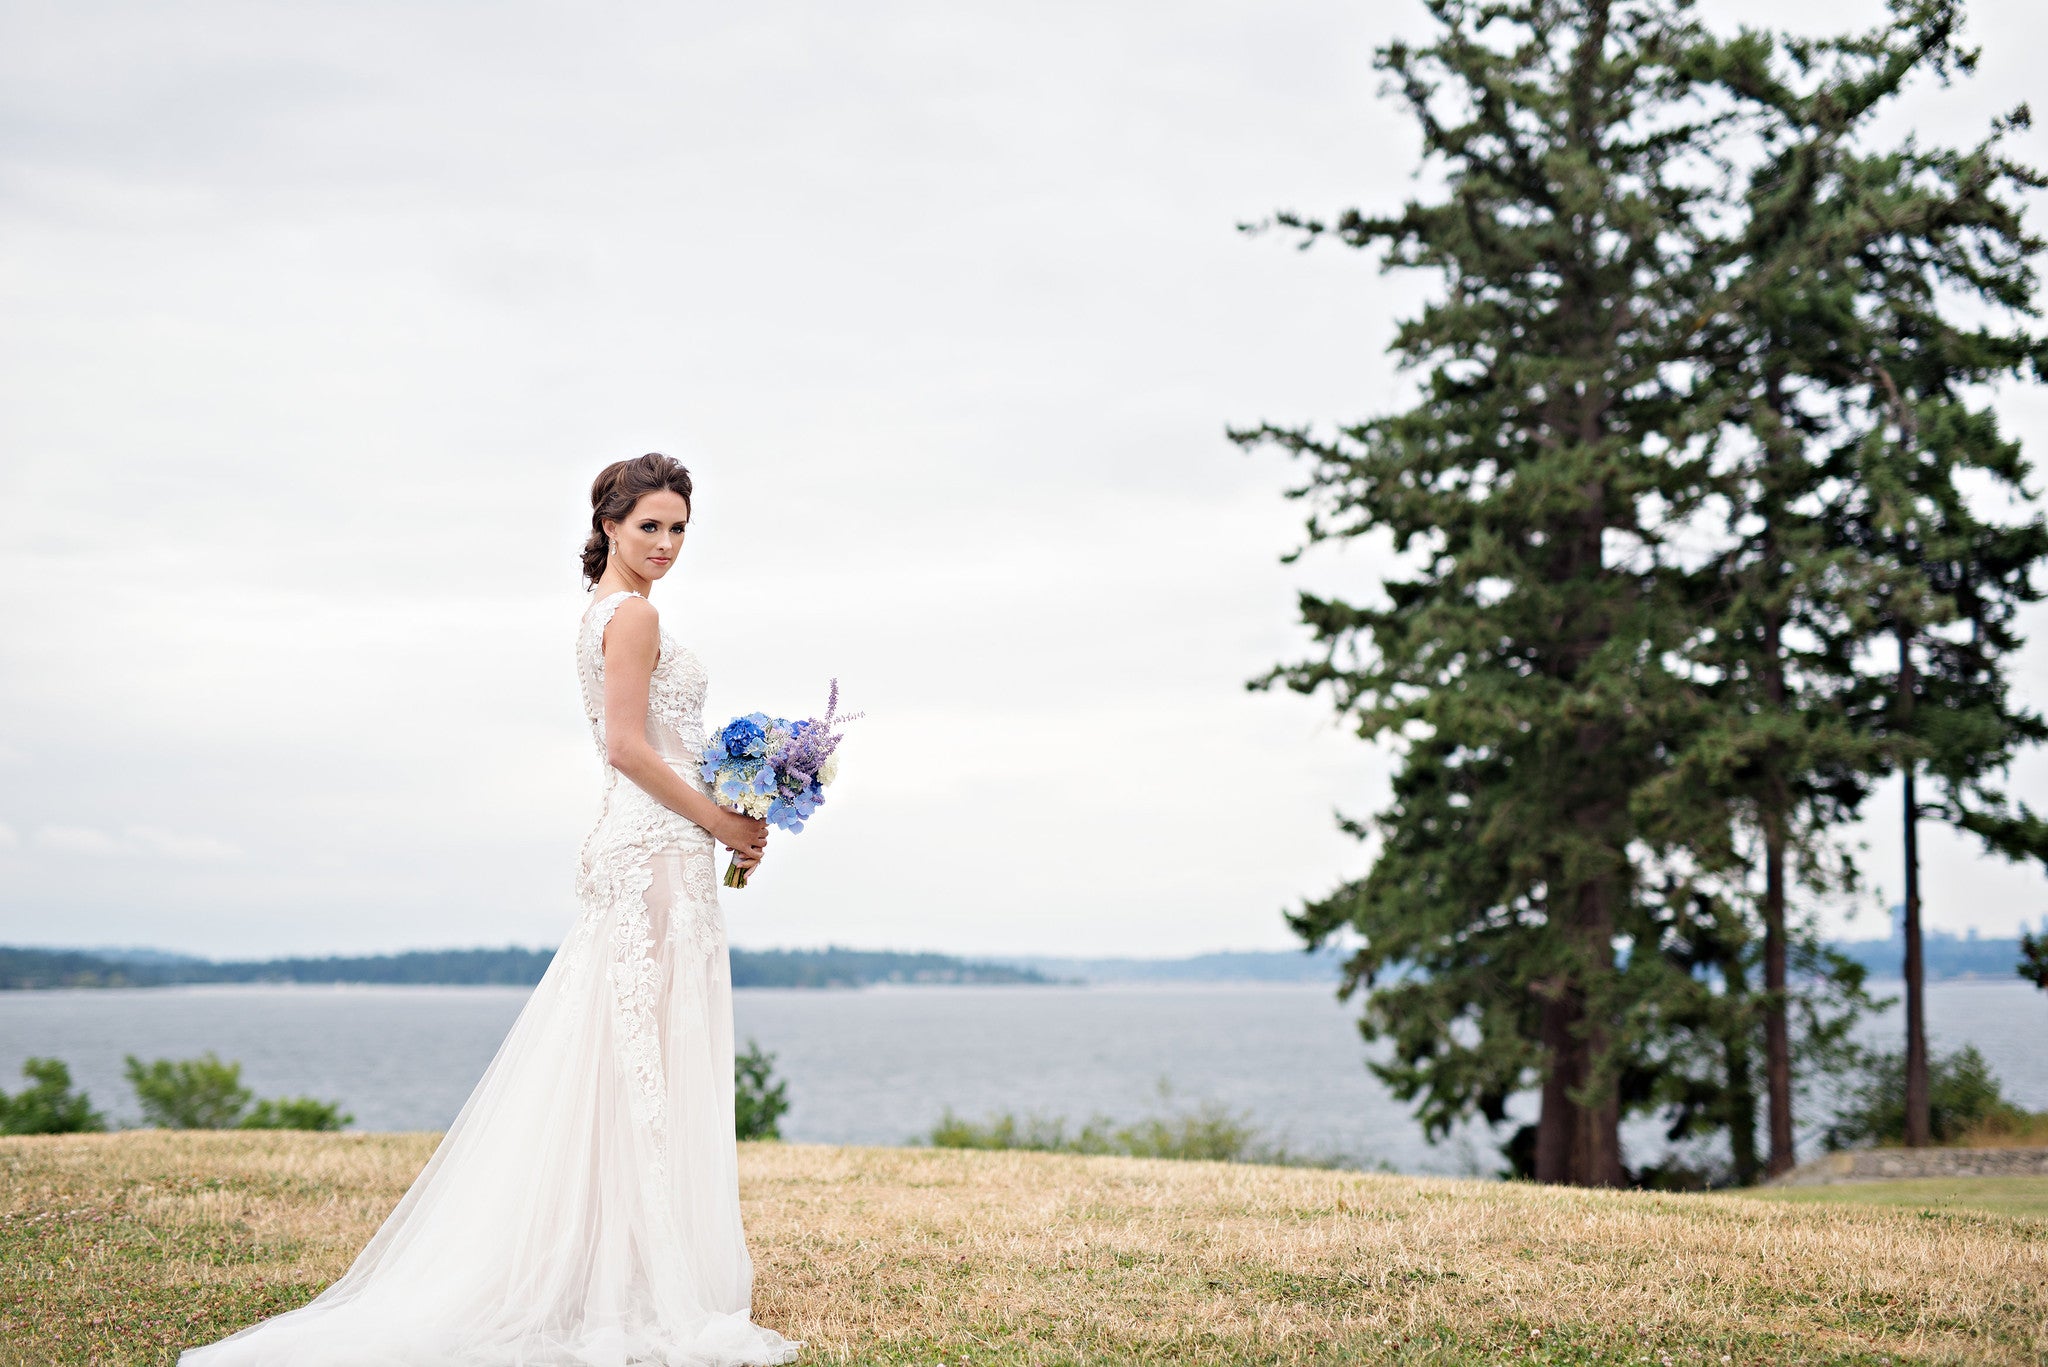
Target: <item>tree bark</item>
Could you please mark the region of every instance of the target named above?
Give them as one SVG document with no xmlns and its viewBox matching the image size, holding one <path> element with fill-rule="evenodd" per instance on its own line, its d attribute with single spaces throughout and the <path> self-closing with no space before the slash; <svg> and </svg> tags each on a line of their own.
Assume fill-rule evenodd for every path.
<svg viewBox="0 0 2048 1367">
<path fill-rule="evenodd" d="M 1577 1013 L 1568 988 L 1561 987 L 1543 1002 L 1541 1013 L 1541 1043 L 1547 1062 L 1542 1088 L 1535 1149 L 1534 1176 L 1538 1182 L 1558 1184 L 1570 1182 L 1570 1161 L 1574 1126 L 1572 1094 L 1582 1082 L 1575 1069 L 1581 1060 L 1574 1048 Z"/>
<path fill-rule="evenodd" d="M 1543 1004 L 1541 1037 L 1550 1064 L 1543 1083 L 1537 1133 L 1534 1177 L 1540 1182 L 1580 1186 L 1619 1187 L 1628 1184 L 1619 1141 L 1619 1100 L 1610 1082 L 1589 1105 L 1583 1093 L 1595 1080 L 1594 1059 L 1607 1042 L 1605 1033 L 1589 1020 L 1580 994 L 1572 988 Z"/>
<path fill-rule="evenodd" d="M 1907 860 L 1907 891 L 1904 933 L 1907 951 L 1907 1148 L 1925 1148 L 1933 1143 L 1933 1117 L 1927 1092 L 1927 967 L 1921 958 L 1921 927 L 1919 923 L 1919 795 L 1915 762 L 1908 757 L 1905 768 L 1905 856 Z M 1905 720 L 1913 718 L 1913 637 L 1902 628 L 1898 633 L 1898 695 Z"/>
<path fill-rule="evenodd" d="M 1612 1067 L 1601 1068 L 1598 1063 L 1614 1042 L 1596 1002 L 1590 1011 L 1582 1006 L 1582 1024 L 1577 1033 L 1581 1095 L 1574 1102 L 1575 1127 L 1570 1182 L 1579 1186 L 1618 1187 L 1628 1184 L 1619 1139 L 1620 1104 Z M 1603 878 L 1589 882 L 1580 892 L 1578 935 L 1586 978 L 1600 984 L 1612 976 L 1614 915 L 1611 899 L 1617 892 L 1612 880 Z"/>
<path fill-rule="evenodd" d="M 1731 1011 L 1731 1024 L 1724 1038 L 1729 1102 L 1727 1120 L 1734 1180 L 1738 1186 L 1753 1186 L 1760 1175 L 1756 1143 L 1756 1109 L 1751 1070 L 1752 1025 L 1745 1008 L 1749 1005 L 1749 984 L 1739 951 L 1723 954 L 1722 970 Z"/>
<path fill-rule="evenodd" d="M 1916 762 L 1909 757 L 1903 764 L 1903 796 L 1904 892 L 1903 924 L 1906 1009 L 1905 1143 L 1909 1147 L 1926 1147 L 1932 1143 L 1929 1068 L 1925 1027 L 1924 972 L 1917 844 Z M 1899 688 L 1903 723 L 1910 722 L 1915 682 L 1909 630 L 1901 628 L 1898 634 L 1900 653 Z"/>
<path fill-rule="evenodd" d="M 1763 1012 L 1769 1136 L 1768 1174 L 1775 1176 L 1790 1170 L 1796 1164 L 1788 1012 L 1786 909 L 1786 829 L 1789 801 L 1784 772 L 1785 759 L 1774 739 L 1765 749 L 1761 821 L 1765 850 L 1763 918 Z M 1779 467 L 1785 405 L 1782 373 L 1774 367 L 1764 378 L 1772 429 L 1765 442 L 1766 467 L 1760 501 L 1765 519 L 1760 555 L 1768 596 L 1780 593 L 1783 572 L 1777 522 L 1783 513 Z M 1763 682 L 1770 723 L 1775 725 L 1784 713 L 1786 686 L 1783 653 L 1783 611 L 1773 602 L 1763 617 Z"/>
<path fill-rule="evenodd" d="M 1763 828 L 1765 842 L 1764 935 L 1764 1019 L 1766 1076 L 1769 1106 L 1769 1174 L 1775 1176 L 1790 1170 L 1796 1163 L 1794 1132 L 1792 1076 L 1787 1009 L 1788 986 L 1786 920 L 1786 795 L 1780 759 L 1774 749 L 1765 759 L 1771 770 L 1766 783 Z M 1768 700 L 1774 710 L 1783 710 L 1784 690 L 1780 619 L 1774 611 L 1766 616 L 1766 685 Z"/>
</svg>

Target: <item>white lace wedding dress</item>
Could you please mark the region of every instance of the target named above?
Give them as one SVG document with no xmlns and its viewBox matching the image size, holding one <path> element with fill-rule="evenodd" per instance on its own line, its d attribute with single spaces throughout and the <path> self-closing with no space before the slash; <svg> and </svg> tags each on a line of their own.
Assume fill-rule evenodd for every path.
<svg viewBox="0 0 2048 1367">
<path fill-rule="evenodd" d="M 602 815 L 581 850 L 575 925 L 429 1162 L 347 1272 L 308 1304 L 181 1355 L 180 1367 L 703 1367 L 792 1362 L 802 1344 L 750 1321 L 752 1266 L 743 1235 L 737 1184 L 731 986 L 713 838 L 606 765 Z M 706 672 L 664 629 L 649 692 L 648 741 L 698 790 Z M 585 710 L 603 756 L 603 633 L 625 592 L 593 602 L 581 624 L 576 654 Z"/>
</svg>

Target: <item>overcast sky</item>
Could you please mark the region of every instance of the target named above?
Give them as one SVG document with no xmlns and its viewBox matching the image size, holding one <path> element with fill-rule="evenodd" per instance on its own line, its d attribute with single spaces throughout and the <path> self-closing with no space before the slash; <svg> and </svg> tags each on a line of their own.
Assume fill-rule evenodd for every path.
<svg viewBox="0 0 2048 1367">
<path fill-rule="evenodd" d="M 572 654 L 589 480 L 609 460 L 658 449 L 687 462 L 700 490 L 688 549 L 653 601 L 711 672 L 710 714 L 815 711 L 836 673 L 855 722 L 829 806 L 802 836 L 777 835 L 753 887 L 725 896 L 733 943 L 1096 954 L 1293 946 L 1280 913 L 1363 867 L 1331 813 L 1368 814 L 1384 791 L 1385 760 L 1333 722 L 1326 699 L 1245 692 L 1242 681 L 1301 649 L 1296 589 L 1363 591 L 1376 577 L 1370 554 L 1326 553 L 1283 567 L 1301 522 L 1286 461 L 1229 445 L 1225 424 L 1363 417 L 1403 393 L 1384 346 L 1426 282 L 1383 279 L 1361 255 L 1241 236 L 1234 225 L 1281 207 L 1391 206 L 1410 190 L 1416 137 L 1377 90 L 1371 48 L 1427 29 L 1418 3 L 537 5 L 0 3 L 0 943 L 153 946 L 229 955 L 559 941 L 573 914 L 573 863 L 596 809 L 600 768 L 576 698 Z M 1901 121 L 1962 141 L 2036 85 L 2044 22 L 2028 0 L 1979 1 L 1970 30 L 1987 51 L 1978 80 L 1916 95 Z M 1928 832 L 1928 921 L 2005 934 L 2048 913 L 2048 883 Z M 1891 806 L 1871 832 L 1872 907 L 1897 890 Z M 2048 463 L 2048 403 L 2019 394 L 2004 412 Z M 1805 6 L 1811 24 L 1868 22 L 1875 3 Z M 2022 691 L 2048 704 L 2048 653 L 2032 648 Z M 2048 764 L 2034 757 L 2015 780 L 2048 800 Z M 1768 20 L 1778 8 L 1744 0 L 1709 15 Z"/>
</svg>

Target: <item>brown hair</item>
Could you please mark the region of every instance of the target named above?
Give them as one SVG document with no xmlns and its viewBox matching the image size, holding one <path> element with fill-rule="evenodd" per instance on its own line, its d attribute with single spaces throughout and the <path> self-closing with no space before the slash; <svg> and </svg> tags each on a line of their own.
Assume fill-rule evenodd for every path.
<svg viewBox="0 0 2048 1367">
<path fill-rule="evenodd" d="M 624 521 L 642 496 L 663 489 L 671 490 L 688 502 L 692 499 L 692 479 L 682 463 L 660 453 L 651 453 L 615 462 L 601 471 L 591 487 L 592 531 L 580 555 L 585 580 L 593 584 L 602 576 L 609 553 L 609 540 L 602 526 L 605 520 Z"/>
</svg>

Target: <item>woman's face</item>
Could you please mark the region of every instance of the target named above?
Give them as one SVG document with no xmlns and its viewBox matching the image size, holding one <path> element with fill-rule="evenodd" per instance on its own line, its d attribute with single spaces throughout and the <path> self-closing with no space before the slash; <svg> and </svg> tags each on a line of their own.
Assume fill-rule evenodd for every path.
<svg viewBox="0 0 2048 1367">
<path fill-rule="evenodd" d="M 605 522 L 606 531 L 617 543 L 616 557 L 625 567 L 650 580 L 660 579 L 670 569 L 683 544 L 690 508 L 686 500 L 671 490 L 661 489 L 642 495 L 625 520 Z"/>
</svg>

